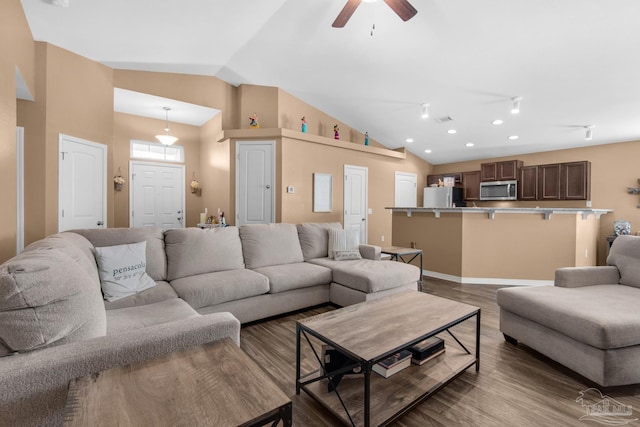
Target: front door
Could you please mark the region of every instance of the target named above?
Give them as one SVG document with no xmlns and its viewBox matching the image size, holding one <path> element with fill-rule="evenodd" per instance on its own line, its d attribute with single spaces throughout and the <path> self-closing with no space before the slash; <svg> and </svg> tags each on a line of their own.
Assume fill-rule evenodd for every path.
<svg viewBox="0 0 640 427">
<path fill-rule="evenodd" d="M 184 194 L 185 182 L 185 170 L 183 165 L 170 165 L 141 162 L 130 162 L 130 180 L 131 184 L 130 203 L 130 221 L 131 227 L 161 227 L 162 229 L 183 228 L 185 221 L 185 198 Z"/>
<path fill-rule="evenodd" d="M 274 172 L 274 141 L 236 142 L 236 225 L 267 223 L 274 223 L 275 215 L 274 209 L 275 201 L 274 183 L 275 179 Z"/>
<path fill-rule="evenodd" d="M 345 165 L 344 168 L 344 229 L 358 229 L 360 232 L 360 243 L 367 244 L 367 216 L 368 194 L 368 169 L 364 167 Z"/>
<path fill-rule="evenodd" d="M 65 135 L 59 134 L 59 160 L 58 201 L 59 205 L 58 224 L 59 232 L 72 229 L 91 228 L 105 228 L 106 216 L 106 160 L 107 146 Z"/>
</svg>

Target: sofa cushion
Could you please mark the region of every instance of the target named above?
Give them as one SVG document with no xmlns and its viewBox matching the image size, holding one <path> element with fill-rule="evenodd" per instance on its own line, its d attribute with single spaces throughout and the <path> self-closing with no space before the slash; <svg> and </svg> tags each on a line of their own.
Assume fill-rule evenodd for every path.
<svg viewBox="0 0 640 427">
<path fill-rule="evenodd" d="M 296 225 L 297 228 L 299 240 L 303 255 L 304 261 L 316 258 L 328 257 L 328 229 L 331 228 L 342 229 L 342 225 L 339 223 L 305 223 Z"/>
<path fill-rule="evenodd" d="M 244 269 L 237 269 L 203 274 L 177 279 L 171 282 L 172 287 L 175 289 L 179 296 L 196 309 L 210 305 L 214 305 L 229 301 L 250 297 L 267 293 L 269 290 L 269 282 L 267 277 L 250 270 Z"/>
<path fill-rule="evenodd" d="M 106 310 L 119 309 L 124 308 L 133 307 L 155 303 L 171 299 L 177 299 L 178 295 L 168 282 L 160 281 L 153 287 L 140 292 L 136 294 L 113 301 L 104 301 L 104 303 Z"/>
<path fill-rule="evenodd" d="M 34 249 L 17 256 L 0 265 L 0 340 L 3 344 L 4 352 L 20 352 L 103 336 L 106 332 L 106 313 L 98 286 L 77 262 L 60 250 Z"/>
<path fill-rule="evenodd" d="M 240 234 L 245 263 L 247 268 L 252 269 L 267 266 L 302 262 L 304 261 L 296 227 L 294 224 L 278 223 L 276 224 L 258 224 L 244 225 L 240 227 Z"/>
<path fill-rule="evenodd" d="M 637 287 L 640 287 L 640 236 L 622 235 L 616 238 L 612 245 L 607 259 L 607 263 L 617 267 L 620 273 L 620 284 Z"/>
<path fill-rule="evenodd" d="M 111 246 L 141 242 L 146 240 L 146 261 L 147 263 L 146 270 L 150 277 L 156 281 L 166 280 L 166 258 L 164 246 L 164 234 L 162 229 L 157 227 L 141 227 L 139 228 L 118 228 L 96 229 L 85 229 L 73 230 L 73 232 L 81 235 L 88 239 L 95 247 Z"/>
<path fill-rule="evenodd" d="M 96 248 L 96 258 L 101 285 L 105 300 L 109 301 L 113 301 L 136 294 L 144 290 L 155 286 L 155 282 L 146 272 L 146 240 L 142 242 L 122 245 L 99 247 Z"/>
<path fill-rule="evenodd" d="M 611 349 L 640 344 L 640 321 L 637 314 L 640 290 L 634 287 L 612 284 L 610 285 L 595 285 L 577 288 L 568 288 L 552 286 L 536 286 L 499 289 L 496 297 L 498 305 L 503 309 L 559 332 L 581 342 L 600 349 Z"/>
<path fill-rule="evenodd" d="M 176 298 L 142 306 L 125 308 L 112 310 L 108 310 L 106 314 L 107 318 L 107 335 L 113 335 L 119 333 L 135 330 L 151 326 L 200 316 L 197 312 L 184 301 Z"/>
<path fill-rule="evenodd" d="M 244 268 L 244 262 L 238 227 L 226 227 L 224 228 L 201 229 L 195 228 L 166 230 L 165 235 L 165 240 L 167 259 L 167 280 L 171 281 L 175 279 L 205 273 Z"/>
<path fill-rule="evenodd" d="M 345 230 L 330 228 L 332 229 L 328 229 L 328 258 L 335 258 L 335 252 L 340 251 L 359 251 L 360 239 L 360 230 L 352 229 Z"/>
<path fill-rule="evenodd" d="M 330 269 L 325 267 L 303 262 L 297 263 L 257 268 L 255 272 L 265 275 L 269 280 L 270 289 L 269 293 L 277 293 L 295 289 L 319 285 L 331 284 L 332 278 L 332 273 Z"/>
<path fill-rule="evenodd" d="M 343 261 L 337 261 L 333 259 L 325 258 L 318 258 L 308 261 L 311 263 L 327 267 L 332 270 L 333 282 L 367 293 L 371 293 L 415 283 L 420 279 L 420 272 L 418 268 L 410 264 L 405 264 L 400 262 L 388 261 L 375 261 L 366 259 Z"/>
</svg>

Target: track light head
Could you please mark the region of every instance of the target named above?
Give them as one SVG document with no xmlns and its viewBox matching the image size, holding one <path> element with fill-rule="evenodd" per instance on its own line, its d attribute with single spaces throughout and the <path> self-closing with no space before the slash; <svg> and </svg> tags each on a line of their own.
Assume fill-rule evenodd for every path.
<svg viewBox="0 0 640 427">
<path fill-rule="evenodd" d="M 594 126 L 592 125 L 586 125 L 588 126 L 584 126 L 585 130 L 585 140 L 592 140 L 593 134 L 593 130 Z"/>
<path fill-rule="evenodd" d="M 512 104 L 513 102 L 511 112 L 513 114 L 519 114 L 520 110 L 520 103 L 522 99 L 522 97 L 518 97 L 520 96 L 511 98 Z"/>
<path fill-rule="evenodd" d="M 426 119 L 429 117 L 429 104 L 425 104 L 422 104 L 422 111 L 421 118 Z"/>
</svg>

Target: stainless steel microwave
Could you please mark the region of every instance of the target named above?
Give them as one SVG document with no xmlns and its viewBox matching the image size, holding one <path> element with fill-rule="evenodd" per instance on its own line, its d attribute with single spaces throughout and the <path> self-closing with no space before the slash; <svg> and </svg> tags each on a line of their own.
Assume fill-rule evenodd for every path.
<svg viewBox="0 0 640 427">
<path fill-rule="evenodd" d="M 517 200 L 517 180 L 510 180 L 508 181 L 503 181 L 481 182 L 480 185 L 480 201 L 503 200 Z"/>
</svg>

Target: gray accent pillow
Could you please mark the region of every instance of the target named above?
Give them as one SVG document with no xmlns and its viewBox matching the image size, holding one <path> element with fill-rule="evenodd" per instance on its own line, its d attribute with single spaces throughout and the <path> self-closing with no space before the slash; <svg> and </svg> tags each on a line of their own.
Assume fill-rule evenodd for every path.
<svg viewBox="0 0 640 427">
<path fill-rule="evenodd" d="M 22 352 L 106 335 L 106 314 L 100 291 L 84 269 L 69 256 L 60 250 L 40 249 L 33 249 L 9 260 L 0 266 L 0 343 L 0 356 L 13 352 Z"/>
<path fill-rule="evenodd" d="M 316 258 L 328 257 L 328 229 L 331 228 L 342 229 L 342 224 L 335 222 L 337 223 L 306 223 L 297 225 L 298 235 L 301 248 L 303 253 L 303 257 L 305 261 Z"/>
<path fill-rule="evenodd" d="M 142 242 L 122 245 L 101 247 L 96 248 L 96 259 L 101 285 L 105 300 L 110 301 L 114 301 L 137 293 L 155 286 L 155 282 L 146 272 L 146 241 Z"/>
<path fill-rule="evenodd" d="M 617 267 L 620 273 L 620 284 L 636 287 L 640 287 L 640 236 L 622 235 L 615 239 L 611 247 L 607 260 L 607 264 L 612 265 Z"/>
<path fill-rule="evenodd" d="M 240 235 L 246 267 L 250 269 L 273 265 L 287 264 L 304 261 L 296 227 L 294 224 L 281 223 L 273 224 L 258 224 L 244 225 L 240 227 Z"/>
<path fill-rule="evenodd" d="M 334 258 L 336 261 L 355 260 L 362 259 L 362 257 L 359 251 L 360 250 L 336 250 L 338 251 L 334 251 Z"/>
</svg>

